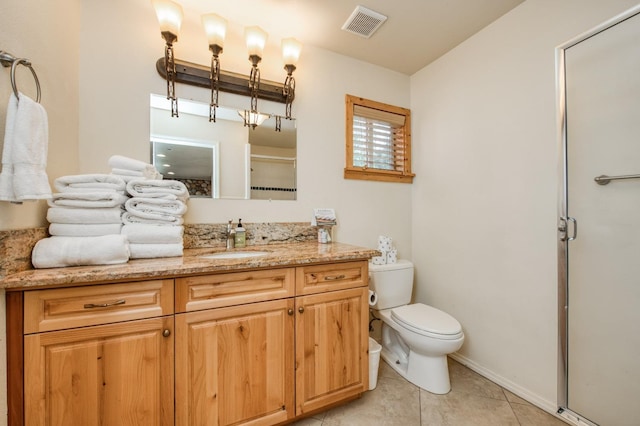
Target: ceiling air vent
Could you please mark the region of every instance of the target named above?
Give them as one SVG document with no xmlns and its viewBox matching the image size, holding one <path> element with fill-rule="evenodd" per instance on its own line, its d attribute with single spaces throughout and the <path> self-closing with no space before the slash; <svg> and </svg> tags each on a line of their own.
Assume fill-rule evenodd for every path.
<svg viewBox="0 0 640 426">
<path fill-rule="evenodd" d="M 388 17 L 362 6 L 357 6 L 351 15 L 347 20 L 342 27 L 341 29 L 369 39 L 377 29 L 386 21 Z"/>
</svg>

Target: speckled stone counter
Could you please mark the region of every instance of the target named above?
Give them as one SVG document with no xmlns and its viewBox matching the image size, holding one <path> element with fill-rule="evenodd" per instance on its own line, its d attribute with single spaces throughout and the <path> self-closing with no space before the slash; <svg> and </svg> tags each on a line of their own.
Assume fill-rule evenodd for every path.
<svg viewBox="0 0 640 426">
<path fill-rule="evenodd" d="M 304 241 L 279 244 L 255 245 L 240 249 L 234 249 L 229 251 L 263 251 L 268 253 L 262 256 L 242 258 L 222 259 L 208 259 L 200 256 L 220 252 L 225 252 L 225 248 L 198 248 L 185 250 L 183 257 L 131 260 L 126 264 L 98 266 L 89 266 L 28 270 L 8 275 L 0 281 L 0 288 L 4 288 L 8 291 L 29 289 L 43 287 L 52 287 L 111 282 L 119 282 L 213 273 L 256 268 L 267 268 L 358 260 L 366 260 L 379 253 L 375 250 L 341 243 L 320 244 L 315 241 Z"/>
</svg>

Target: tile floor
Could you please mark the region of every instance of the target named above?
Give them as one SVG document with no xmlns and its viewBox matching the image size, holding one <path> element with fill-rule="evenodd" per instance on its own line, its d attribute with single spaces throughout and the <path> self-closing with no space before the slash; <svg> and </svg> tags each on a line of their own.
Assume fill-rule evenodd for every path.
<svg viewBox="0 0 640 426">
<path fill-rule="evenodd" d="M 295 423 L 296 426 L 474 426 L 567 426 L 564 422 L 545 412 L 457 362 L 449 358 L 449 366 L 452 391 L 446 395 L 434 395 L 415 386 L 402 378 L 381 359 L 377 385 L 373 391 L 367 392 L 359 399 Z"/>
</svg>

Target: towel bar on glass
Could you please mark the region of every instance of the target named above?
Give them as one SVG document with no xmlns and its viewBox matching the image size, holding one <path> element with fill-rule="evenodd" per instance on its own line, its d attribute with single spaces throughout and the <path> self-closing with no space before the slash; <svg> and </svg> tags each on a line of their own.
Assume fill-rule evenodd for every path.
<svg viewBox="0 0 640 426">
<path fill-rule="evenodd" d="M 32 74 L 36 84 L 37 92 L 36 102 L 40 103 L 41 95 L 41 89 L 39 81 L 36 73 L 31 63 L 28 59 L 24 58 L 18 58 L 9 53 L 5 51 L 0 50 L 0 63 L 5 67 L 11 67 L 10 76 L 12 89 L 16 97 L 19 98 L 19 94 L 16 83 L 15 74 L 16 67 L 21 64 L 25 66 L 30 70 Z"/>
<path fill-rule="evenodd" d="M 613 176 L 601 175 L 599 176 L 594 178 L 594 181 L 600 185 L 606 185 L 611 182 L 610 181 L 614 180 L 635 179 L 640 179 L 640 174 L 635 174 L 637 175 L 627 175 Z"/>
</svg>

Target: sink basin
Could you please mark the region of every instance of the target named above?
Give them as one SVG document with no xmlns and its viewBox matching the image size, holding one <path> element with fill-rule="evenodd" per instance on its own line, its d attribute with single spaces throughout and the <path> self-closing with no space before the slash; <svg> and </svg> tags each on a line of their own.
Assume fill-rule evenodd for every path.
<svg viewBox="0 0 640 426">
<path fill-rule="evenodd" d="M 240 251 L 236 252 L 222 252 L 204 255 L 199 256 L 200 258 L 211 259 L 234 259 L 256 257 L 263 256 L 269 254 L 269 252 L 261 251 Z"/>
</svg>

